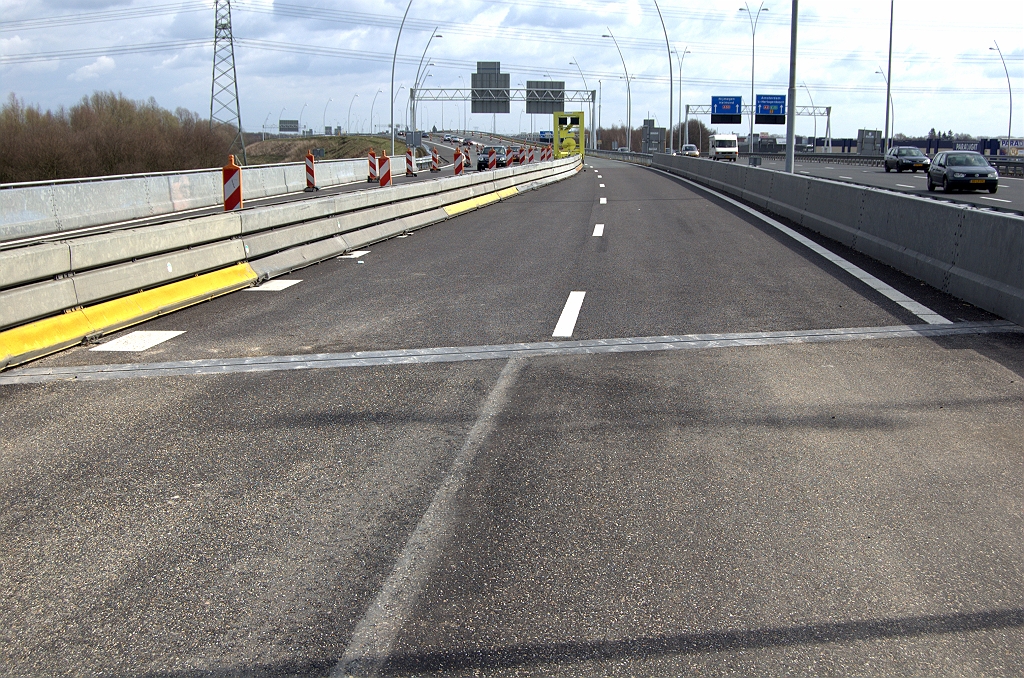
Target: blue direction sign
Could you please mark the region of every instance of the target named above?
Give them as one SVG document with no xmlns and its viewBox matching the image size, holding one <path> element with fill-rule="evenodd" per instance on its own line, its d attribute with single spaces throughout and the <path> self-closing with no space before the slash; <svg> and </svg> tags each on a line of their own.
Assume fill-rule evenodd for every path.
<svg viewBox="0 0 1024 678">
<path fill-rule="evenodd" d="M 758 124 L 785 124 L 786 108 L 786 95 L 756 95 L 755 100 L 755 122 Z"/>
<path fill-rule="evenodd" d="M 712 101 L 711 120 L 712 124 L 737 124 L 741 123 L 742 106 L 742 97 L 738 96 L 713 96 Z"/>
</svg>

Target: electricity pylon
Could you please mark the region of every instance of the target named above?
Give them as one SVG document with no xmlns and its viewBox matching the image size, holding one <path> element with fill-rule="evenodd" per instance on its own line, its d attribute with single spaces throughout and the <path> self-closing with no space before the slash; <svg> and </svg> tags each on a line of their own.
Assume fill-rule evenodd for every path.
<svg viewBox="0 0 1024 678">
<path fill-rule="evenodd" d="M 229 149 L 239 146 L 242 164 L 246 164 L 246 154 L 241 122 L 232 33 L 230 0 L 216 0 L 215 13 L 215 28 L 211 98 L 210 126 L 212 130 L 215 123 L 233 125 L 238 132 Z"/>
</svg>

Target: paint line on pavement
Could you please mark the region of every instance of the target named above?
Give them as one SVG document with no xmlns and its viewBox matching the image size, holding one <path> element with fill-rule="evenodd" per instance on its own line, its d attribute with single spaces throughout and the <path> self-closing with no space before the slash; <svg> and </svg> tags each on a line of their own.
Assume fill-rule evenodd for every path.
<svg viewBox="0 0 1024 678">
<path fill-rule="evenodd" d="M 852 180 L 853 179 L 852 177 L 840 175 L 839 178 L 844 179 Z"/>
<path fill-rule="evenodd" d="M 831 251 L 781 223 L 732 198 L 698 183 L 663 170 L 655 170 L 685 182 L 717 197 L 770 225 L 846 271 L 868 286 L 930 324 L 951 324 L 952 322 L 923 305 L 914 301 L 896 289 Z"/>
<path fill-rule="evenodd" d="M 767 332 L 703 334 L 565 341 L 335 353 L 207 359 L 170 362 L 22 368 L 0 373 L 0 385 L 109 380 L 149 377 L 203 375 L 418 364 L 425 364 L 545 356 L 718 349 L 813 343 L 1011 333 L 1024 333 L 1024 328 L 1006 320 L 935 325 L 930 324 Z"/>
<path fill-rule="evenodd" d="M 105 352 L 141 352 L 167 341 L 184 333 L 184 331 L 135 331 L 89 349 L 90 351 Z"/>
<path fill-rule="evenodd" d="M 457 499 L 469 476 L 474 459 L 495 427 L 497 418 L 506 404 L 508 391 L 514 383 L 523 363 L 520 359 L 510 358 L 481 407 L 476 420 L 430 504 L 407 541 L 390 575 L 356 627 L 343 656 L 331 674 L 332 678 L 378 676 L 391 653 L 394 643 L 414 608 L 452 534 L 457 514 Z"/>
<path fill-rule="evenodd" d="M 600 186 L 598 187 L 604 188 L 606 184 L 602 183 L 598 185 Z"/>
<path fill-rule="evenodd" d="M 269 280 L 256 287 L 245 288 L 245 291 L 252 292 L 273 292 L 282 291 L 303 281 L 299 279 L 286 280 L 278 279 L 274 280 Z"/>
<path fill-rule="evenodd" d="M 599 200 L 599 204 L 607 204 L 607 200 L 605 197 L 601 197 Z"/>
<path fill-rule="evenodd" d="M 1004 199 L 996 198 L 988 196 L 979 196 L 980 199 L 988 200 L 993 201 L 1005 203 L 1010 203 L 1013 201 Z"/>
<path fill-rule="evenodd" d="M 552 335 L 554 337 L 571 337 L 586 293 L 585 291 L 572 291 L 569 295 Z"/>
<path fill-rule="evenodd" d="M 351 258 L 353 259 L 370 253 L 370 250 L 360 250 L 341 255 L 337 258 Z"/>
<path fill-rule="evenodd" d="M 595 226 L 593 233 L 593 237 L 599 237 L 603 236 L 604 228 L 604 224 L 598 222 Z"/>
<path fill-rule="evenodd" d="M 916 188 L 917 187 L 912 185 L 896 184 L 897 187 L 914 188 Z"/>
</svg>

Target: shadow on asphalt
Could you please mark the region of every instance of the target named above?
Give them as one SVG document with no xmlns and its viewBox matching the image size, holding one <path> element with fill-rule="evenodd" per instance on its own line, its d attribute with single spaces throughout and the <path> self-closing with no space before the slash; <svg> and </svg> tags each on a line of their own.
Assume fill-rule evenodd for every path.
<svg viewBox="0 0 1024 678">
<path fill-rule="evenodd" d="M 382 674 L 391 676 L 524 667 L 546 664 L 570 664 L 589 661 L 636 660 L 674 655 L 685 655 L 791 646 L 796 645 L 864 641 L 1024 627 L 1024 608 L 980 612 L 827 623 L 786 627 L 683 634 L 608 641 L 554 643 L 393 656 Z"/>
</svg>

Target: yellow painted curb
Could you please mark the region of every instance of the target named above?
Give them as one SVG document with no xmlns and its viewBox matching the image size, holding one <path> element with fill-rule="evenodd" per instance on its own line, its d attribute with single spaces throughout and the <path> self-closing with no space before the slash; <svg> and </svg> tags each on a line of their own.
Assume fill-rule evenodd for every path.
<svg viewBox="0 0 1024 678">
<path fill-rule="evenodd" d="M 230 267 L 103 303 L 33 322 L 0 333 L 0 368 L 16 365 L 74 345 L 87 337 L 105 334 L 146 320 L 247 286 L 256 281 L 258 277 L 248 263 L 241 263 Z"/>
<path fill-rule="evenodd" d="M 497 194 L 500 199 L 504 199 L 518 194 L 518 189 L 514 186 L 498 191 Z"/>
</svg>

